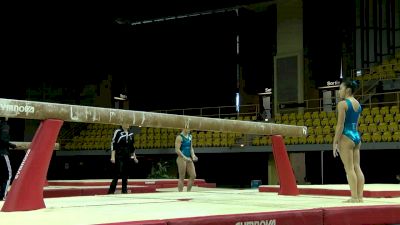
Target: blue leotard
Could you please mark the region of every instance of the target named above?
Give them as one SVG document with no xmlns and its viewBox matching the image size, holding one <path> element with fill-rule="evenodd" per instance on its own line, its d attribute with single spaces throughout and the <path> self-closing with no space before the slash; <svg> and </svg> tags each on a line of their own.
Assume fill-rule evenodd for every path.
<svg viewBox="0 0 400 225">
<path fill-rule="evenodd" d="M 190 134 L 186 137 L 182 134 L 180 134 L 180 135 L 182 139 L 181 145 L 180 149 L 183 155 L 190 158 L 191 156 L 192 137 Z"/>
<path fill-rule="evenodd" d="M 361 139 L 358 131 L 357 130 L 357 125 L 359 116 L 362 110 L 361 105 L 359 107 L 357 111 L 355 111 L 350 100 L 349 99 L 345 99 L 345 100 L 347 104 L 348 108 L 346 112 L 346 116 L 344 124 L 343 135 L 347 136 L 349 138 L 357 145 L 361 142 Z"/>
</svg>

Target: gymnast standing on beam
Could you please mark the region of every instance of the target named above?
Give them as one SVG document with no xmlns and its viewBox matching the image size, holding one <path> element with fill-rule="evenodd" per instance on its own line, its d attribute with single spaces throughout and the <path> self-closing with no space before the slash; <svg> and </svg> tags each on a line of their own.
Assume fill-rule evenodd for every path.
<svg viewBox="0 0 400 225">
<path fill-rule="evenodd" d="M 333 156 L 335 157 L 339 155 L 343 163 L 351 193 L 351 198 L 344 202 L 363 202 L 363 194 L 365 179 L 360 166 L 360 152 L 361 140 L 360 135 L 357 129 L 360 115 L 362 110 L 360 103 L 354 98 L 353 94 L 358 86 L 357 81 L 345 80 L 340 86 L 339 95 L 342 100 L 337 104 L 338 118 L 333 145 Z"/>
</svg>

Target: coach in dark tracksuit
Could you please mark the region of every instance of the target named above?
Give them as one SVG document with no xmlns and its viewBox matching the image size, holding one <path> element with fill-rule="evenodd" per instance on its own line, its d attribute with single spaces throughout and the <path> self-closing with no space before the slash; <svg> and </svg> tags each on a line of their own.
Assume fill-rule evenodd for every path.
<svg viewBox="0 0 400 225">
<path fill-rule="evenodd" d="M 12 176 L 12 171 L 10 162 L 9 157 L 9 148 L 16 148 L 16 144 L 10 143 L 10 136 L 9 132 L 10 128 L 8 124 L 7 123 L 7 119 L 3 118 L 0 118 L 0 173 L 0 201 L 5 200 L 7 193 L 7 191 L 11 182 Z"/>
<path fill-rule="evenodd" d="M 126 193 L 128 192 L 127 188 L 129 169 L 130 158 L 134 159 L 135 163 L 138 163 L 135 152 L 134 143 L 134 134 L 129 131 L 129 125 L 123 125 L 114 132 L 111 144 L 111 161 L 114 165 L 114 172 L 113 179 L 108 190 L 108 194 L 114 194 L 117 184 L 119 178 L 123 179 L 122 180 L 122 193 Z"/>
</svg>

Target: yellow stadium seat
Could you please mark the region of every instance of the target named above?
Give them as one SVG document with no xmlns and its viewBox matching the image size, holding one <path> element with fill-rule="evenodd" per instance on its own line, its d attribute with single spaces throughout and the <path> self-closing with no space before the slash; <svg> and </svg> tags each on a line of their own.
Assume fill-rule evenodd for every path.
<svg viewBox="0 0 400 225">
<path fill-rule="evenodd" d="M 328 135 L 325 135 L 324 139 L 325 143 L 330 144 L 332 144 L 333 140 L 333 138 L 331 134 L 326 134 Z"/>
<path fill-rule="evenodd" d="M 145 127 L 141 127 L 141 134 L 143 134 L 147 133 L 147 128 Z"/>
<path fill-rule="evenodd" d="M 320 119 L 314 119 L 312 124 L 314 125 L 312 126 L 320 126 L 321 124 Z"/>
<path fill-rule="evenodd" d="M 329 124 L 329 121 L 327 117 L 326 117 L 322 119 L 321 122 L 321 126 L 325 126 Z"/>
<path fill-rule="evenodd" d="M 394 132 L 392 136 L 392 140 L 396 142 L 400 141 L 400 131 L 395 131 L 397 132 Z"/>
<path fill-rule="evenodd" d="M 375 124 L 369 124 L 368 128 L 368 132 L 371 133 L 377 132 L 377 125 Z"/>
<path fill-rule="evenodd" d="M 364 142 L 371 142 L 371 137 L 370 133 L 363 133 L 361 137 L 363 143 Z"/>
<path fill-rule="evenodd" d="M 314 111 L 311 115 L 311 118 L 314 119 L 318 119 L 319 117 L 319 112 L 318 111 Z"/>
<path fill-rule="evenodd" d="M 155 133 L 154 136 L 154 140 L 160 140 L 161 138 L 161 134 L 159 133 Z"/>
<path fill-rule="evenodd" d="M 365 118 L 365 120 L 364 120 L 366 124 L 373 124 L 374 122 L 374 120 L 372 116 L 371 115 L 367 115 Z"/>
<path fill-rule="evenodd" d="M 257 121 L 257 116 L 255 115 L 251 117 L 252 122 L 253 121 Z"/>
<path fill-rule="evenodd" d="M 228 135 L 227 133 L 221 133 L 220 136 L 222 139 L 227 139 Z"/>
<path fill-rule="evenodd" d="M 221 144 L 220 142 L 221 147 L 227 147 L 228 145 L 228 140 L 226 137 L 221 139 Z"/>
<path fill-rule="evenodd" d="M 270 137 L 266 136 L 262 136 L 260 139 L 260 145 L 265 145 L 263 146 L 268 145 L 270 144 Z"/>
<path fill-rule="evenodd" d="M 257 137 L 253 137 L 252 141 L 252 145 L 255 146 L 259 146 L 260 144 L 260 137 L 256 136 Z"/>
<path fill-rule="evenodd" d="M 395 106 L 391 106 L 390 108 L 390 112 L 393 116 L 394 115 L 399 113 L 399 109 L 398 106 L 394 105 Z"/>
<path fill-rule="evenodd" d="M 173 140 L 168 140 L 167 144 L 169 148 L 173 148 L 175 145 L 175 141 Z"/>
<path fill-rule="evenodd" d="M 153 140 L 154 138 L 154 133 L 147 133 L 146 138 L 148 140 Z"/>
<path fill-rule="evenodd" d="M 284 121 L 289 120 L 288 116 L 289 118 L 288 114 L 284 114 L 281 116 L 281 120 Z"/>
<path fill-rule="evenodd" d="M 374 123 L 378 124 L 379 123 L 384 122 L 383 116 L 379 114 L 377 114 L 374 118 Z"/>
<path fill-rule="evenodd" d="M 394 122 L 400 122 L 400 112 L 398 115 L 397 113 L 394 117 Z"/>
<path fill-rule="evenodd" d="M 304 118 L 304 114 L 300 112 L 301 113 L 297 113 L 296 118 L 296 120 L 303 120 Z"/>
<path fill-rule="evenodd" d="M 324 139 L 323 135 L 317 135 L 316 139 L 315 140 L 317 144 L 324 144 Z"/>
<path fill-rule="evenodd" d="M 298 144 L 299 142 L 298 137 L 291 137 L 291 141 L 290 139 L 291 143 L 292 144 Z"/>
<path fill-rule="evenodd" d="M 205 146 L 208 147 L 214 146 L 213 145 L 213 140 L 210 138 L 206 138 L 205 142 Z"/>
<path fill-rule="evenodd" d="M 66 150 L 70 150 L 71 148 L 72 143 L 70 142 L 68 143 L 64 146 L 65 151 Z"/>
<path fill-rule="evenodd" d="M 134 147 L 136 148 L 140 148 L 140 139 L 135 139 L 134 143 Z M 103 141 L 103 146 L 106 142 L 107 144 L 107 149 L 109 144 L 111 148 L 111 144 L 107 141 L 107 143 L 104 139 Z"/>
<path fill-rule="evenodd" d="M 359 132 L 363 133 L 368 132 L 368 126 L 365 124 L 360 124 L 359 127 Z"/>
<path fill-rule="evenodd" d="M 291 143 L 290 139 L 292 139 L 288 136 L 285 136 L 284 139 L 285 145 L 290 145 Z"/>
<path fill-rule="evenodd" d="M 108 129 L 103 129 L 101 133 L 103 135 L 108 135 Z"/>
<path fill-rule="evenodd" d="M 97 129 L 96 132 L 96 136 L 101 136 L 102 134 L 102 130 L 101 129 Z"/>
<path fill-rule="evenodd" d="M 380 108 L 380 113 L 383 117 L 384 116 L 389 113 L 389 107 L 388 106 L 384 106 Z"/>
<path fill-rule="evenodd" d="M 315 136 L 313 135 L 309 135 L 307 138 L 307 143 L 310 144 L 315 144 Z"/>
<path fill-rule="evenodd" d="M 385 131 L 382 135 L 382 141 L 385 142 L 390 142 L 392 141 L 392 137 L 391 132 L 386 131 L 386 133 Z"/>
<path fill-rule="evenodd" d="M 313 120 L 311 119 L 307 119 L 304 124 L 306 125 L 304 126 L 311 127 L 312 126 Z"/>
<path fill-rule="evenodd" d="M 311 113 L 309 112 L 305 112 L 303 118 L 305 119 L 303 120 L 311 119 Z"/>
<path fill-rule="evenodd" d="M 327 118 L 327 113 L 325 111 L 321 111 L 319 114 L 319 117 L 320 119 Z"/>
<path fill-rule="evenodd" d="M 205 146 L 205 142 L 204 138 L 200 138 L 198 139 L 197 140 L 197 147 L 204 147 Z"/>
<path fill-rule="evenodd" d="M 363 108 L 361 115 L 364 116 L 371 115 L 371 113 L 369 108 Z"/>
<path fill-rule="evenodd" d="M 166 133 L 162 133 L 160 137 L 161 140 L 167 140 L 168 138 L 168 134 Z"/>
<path fill-rule="evenodd" d="M 379 114 L 380 112 L 380 111 L 379 107 L 373 107 L 371 110 L 371 115 L 374 116 Z"/>
<path fill-rule="evenodd" d="M 307 137 L 299 137 L 298 140 L 299 140 L 299 144 L 306 144 L 307 142 Z"/>
<path fill-rule="evenodd" d="M 359 119 L 359 124 L 364 124 L 365 122 L 365 118 L 362 116 L 360 116 Z"/>
<path fill-rule="evenodd" d="M 322 133 L 325 135 L 332 133 L 331 132 L 331 127 L 328 125 L 327 125 L 323 127 Z"/>
<path fill-rule="evenodd" d="M 311 135 L 315 134 L 314 130 L 316 130 L 312 127 L 308 127 L 307 132 L 309 132 L 307 133 Z"/>
<path fill-rule="evenodd" d="M 228 136 L 228 138 L 232 138 L 235 139 L 236 135 L 235 133 L 229 133 Z"/>
<path fill-rule="evenodd" d="M 336 117 L 336 113 L 333 111 L 329 112 L 327 114 L 328 119 L 329 118 Z"/>
<path fill-rule="evenodd" d="M 154 141 L 152 140 L 147 140 L 147 141 L 146 145 L 147 143 L 147 148 L 154 148 Z"/>
<path fill-rule="evenodd" d="M 201 130 L 198 134 L 198 138 L 203 139 L 201 138 L 205 138 L 205 133 L 202 131 Z"/>
<path fill-rule="evenodd" d="M 83 130 L 80 132 L 80 136 L 86 136 L 87 130 Z"/>
<path fill-rule="evenodd" d="M 154 143 L 154 148 L 160 148 L 161 146 L 161 141 L 159 140 L 155 140 Z"/>
<path fill-rule="evenodd" d="M 380 132 L 376 132 L 372 134 L 372 138 L 373 142 L 381 142 L 382 138 L 381 133 Z"/>
<path fill-rule="evenodd" d="M 213 132 L 212 135 L 213 138 L 219 138 L 221 133 L 219 132 Z M 192 134 L 193 138 L 194 138 L 194 137 Z"/>
<path fill-rule="evenodd" d="M 281 120 L 282 124 L 290 125 L 289 124 L 291 123 L 287 120 L 283 120 L 282 122 Z"/>
<path fill-rule="evenodd" d="M 87 129 L 90 130 L 94 129 L 95 124 L 90 123 L 90 124 L 87 125 Z"/>
<path fill-rule="evenodd" d="M 280 121 L 282 120 L 281 115 L 282 114 L 276 114 L 274 118 L 275 122 Z"/>
<path fill-rule="evenodd" d="M 377 127 L 379 132 L 384 132 L 388 130 L 388 127 L 386 123 L 380 123 Z"/>
<path fill-rule="evenodd" d="M 384 118 L 384 122 L 389 123 L 393 121 L 394 121 L 394 119 L 393 114 L 389 113 L 385 115 Z"/>
<path fill-rule="evenodd" d="M 212 146 L 215 147 L 220 147 L 220 145 L 221 141 L 219 137 L 217 138 L 213 138 L 212 141 Z"/>
<path fill-rule="evenodd" d="M 329 125 L 332 126 L 337 124 L 337 118 L 335 117 L 331 117 L 328 122 Z"/>
<path fill-rule="evenodd" d="M 316 126 L 314 131 L 316 135 L 322 135 L 323 134 L 323 130 L 321 126 L 317 126 L 317 128 Z"/>
<path fill-rule="evenodd" d="M 302 119 L 300 120 L 298 120 L 296 125 L 299 126 L 304 126 L 304 120 Z"/>
<path fill-rule="evenodd" d="M 228 147 L 229 146 L 233 146 L 235 143 L 235 139 L 230 137 L 228 137 L 227 142 Z"/>
<path fill-rule="evenodd" d="M 290 113 L 288 119 L 291 120 L 296 120 L 296 114 L 294 113 Z"/>
<path fill-rule="evenodd" d="M 167 139 L 161 139 L 161 148 L 168 148 L 168 144 Z M 199 146 L 198 144 L 197 146 Z"/>
<path fill-rule="evenodd" d="M 396 122 L 391 122 L 388 126 L 388 131 L 393 132 L 399 131 L 398 130 L 398 123 Z"/>
</svg>

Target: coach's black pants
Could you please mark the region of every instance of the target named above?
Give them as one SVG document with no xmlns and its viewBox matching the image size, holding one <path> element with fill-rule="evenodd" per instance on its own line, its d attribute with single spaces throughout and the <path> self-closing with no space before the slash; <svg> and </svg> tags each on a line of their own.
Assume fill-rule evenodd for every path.
<svg viewBox="0 0 400 225">
<path fill-rule="evenodd" d="M 129 165 L 130 161 L 129 157 L 125 157 L 121 158 L 116 157 L 116 160 L 114 166 L 113 179 L 110 185 L 109 189 L 108 194 L 112 194 L 115 192 L 119 177 L 120 178 L 122 179 L 122 193 L 127 193 L 128 176 L 129 172 Z"/>
</svg>

